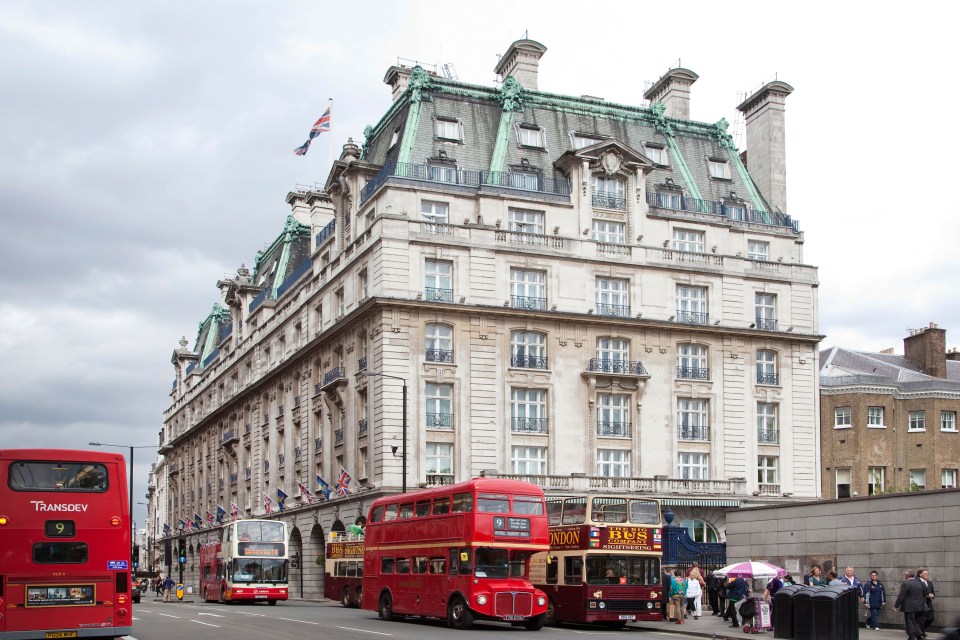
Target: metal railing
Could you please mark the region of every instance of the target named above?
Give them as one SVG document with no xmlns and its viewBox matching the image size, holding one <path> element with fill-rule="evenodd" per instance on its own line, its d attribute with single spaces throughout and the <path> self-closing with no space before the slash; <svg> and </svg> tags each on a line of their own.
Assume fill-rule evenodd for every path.
<svg viewBox="0 0 960 640">
<path fill-rule="evenodd" d="M 358 371 L 366 371 L 368 367 L 368 356 L 363 356 L 358 359 Z"/>
<path fill-rule="evenodd" d="M 333 235 L 335 231 L 336 225 L 336 220 L 334 219 L 325 226 L 316 236 L 316 247 L 320 247 L 326 239 Z"/>
<path fill-rule="evenodd" d="M 278 456 L 278 468 L 283 468 L 285 464 L 285 454 L 283 453 L 279 453 Z"/>
<path fill-rule="evenodd" d="M 677 310 L 676 321 L 681 323 L 705 325 L 709 323 L 709 314 L 705 312 L 685 311 Z"/>
<path fill-rule="evenodd" d="M 308 259 L 300 263 L 283 281 L 277 289 L 276 298 L 280 298 L 282 296 L 305 274 L 312 271 L 313 264 L 312 260 Z"/>
<path fill-rule="evenodd" d="M 344 440 L 344 429 L 339 429 L 334 431 L 334 444 L 339 445 L 343 444 Z"/>
<path fill-rule="evenodd" d="M 230 475 L 230 484 L 235 486 L 238 482 L 238 473 L 233 471 Z"/>
<path fill-rule="evenodd" d="M 620 210 L 626 210 L 626 199 L 625 195 L 619 195 L 600 192 L 594 192 L 592 195 L 592 206 L 600 208 Z"/>
<path fill-rule="evenodd" d="M 677 378 L 685 379 L 704 380 L 709 380 L 709 368 L 691 367 L 677 366 Z"/>
<path fill-rule="evenodd" d="M 612 360 L 604 358 L 592 358 L 589 362 L 588 367 L 588 371 L 616 374 L 647 375 L 647 372 L 641 361 L 616 360 Z"/>
<path fill-rule="evenodd" d="M 755 321 L 756 327 L 757 329 L 764 330 L 776 331 L 778 327 L 778 321 L 774 319 L 767 319 L 757 318 Z"/>
<path fill-rule="evenodd" d="M 250 480 L 252 477 L 252 471 L 251 467 L 246 467 L 245 470 L 245 480 Z"/>
<path fill-rule="evenodd" d="M 629 437 L 631 434 L 631 425 L 629 422 L 597 421 L 597 435 L 604 437 Z"/>
<path fill-rule="evenodd" d="M 596 303 L 595 310 L 597 315 L 620 317 L 630 317 L 630 305 L 620 305 L 600 303 Z"/>
<path fill-rule="evenodd" d="M 774 385 L 779 385 L 779 374 L 775 373 L 765 373 L 757 372 L 757 384 Z"/>
<path fill-rule="evenodd" d="M 266 287 L 252 300 L 248 307 L 248 312 L 251 313 L 256 310 L 257 306 L 258 308 L 266 298 L 270 292 L 269 287 Z"/>
<path fill-rule="evenodd" d="M 796 232 L 799 232 L 799 222 L 786 214 L 756 210 L 737 205 L 728 205 L 721 201 L 717 201 L 697 199 L 670 192 L 660 192 L 648 191 L 647 200 L 650 206 L 661 209 L 686 211 L 716 216 L 730 221 L 789 228 Z"/>
<path fill-rule="evenodd" d="M 530 172 L 502 172 L 480 171 L 450 167 L 441 165 L 402 163 L 391 162 L 384 166 L 361 191 L 360 202 L 364 202 L 388 180 L 392 178 L 429 182 L 439 185 L 453 185 L 461 187 L 478 188 L 485 186 L 491 186 L 567 196 L 570 196 L 570 182 L 565 179 L 552 179 Z"/>
<path fill-rule="evenodd" d="M 325 373 L 324 376 L 322 386 L 325 387 L 334 382 L 344 379 L 345 375 L 344 368 L 339 366 Z"/>
<path fill-rule="evenodd" d="M 424 295 L 424 299 L 428 301 L 445 302 L 453 302 L 453 289 L 448 289 L 429 287 L 425 287 Z"/>
<path fill-rule="evenodd" d="M 516 296 L 511 295 L 510 300 L 511 308 L 525 310 L 537 310 L 544 311 L 547 307 L 547 299 L 542 297 Z"/>
<path fill-rule="evenodd" d="M 315 438 L 314 447 L 315 452 L 319 452 L 322 451 L 322 439 L 320 438 Z"/>
<path fill-rule="evenodd" d="M 220 355 L 220 351 L 219 347 L 213 350 L 203 361 L 202 366 L 205 367 L 209 365 L 212 362 Z"/>
<path fill-rule="evenodd" d="M 543 434 L 548 433 L 548 428 L 549 422 L 547 418 L 513 417 L 511 419 L 511 431 L 521 433 L 539 433 Z"/>
<path fill-rule="evenodd" d="M 425 414 L 425 427 L 432 429 L 453 429 L 453 413 L 431 413 L 429 412 Z"/>
<path fill-rule="evenodd" d="M 556 195 L 569 196 L 571 192 L 570 182 L 565 179 L 554 179 L 542 177 L 538 174 L 519 172 L 505 172 L 481 171 L 481 184 L 505 188 L 546 193 Z"/>
<path fill-rule="evenodd" d="M 686 426 L 682 425 L 678 427 L 678 438 L 682 440 L 687 440 L 710 441 L 710 433 L 709 426 L 701 425 Z"/>
<path fill-rule="evenodd" d="M 452 350 L 434 349 L 425 349 L 425 360 L 429 362 L 450 363 L 454 363 L 454 353 Z"/>
<path fill-rule="evenodd" d="M 263 468 L 264 472 L 269 472 L 270 465 L 269 461 L 264 461 L 263 464 Z"/>
<path fill-rule="evenodd" d="M 527 355 L 523 356 L 513 355 L 511 358 L 510 366 L 520 368 L 543 369 L 548 369 L 548 358 L 545 356 L 537 356 Z"/>
<path fill-rule="evenodd" d="M 233 430 L 229 430 L 223 434 L 222 440 L 222 444 L 225 445 L 236 440 L 239 440 L 237 433 Z"/>
<path fill-rule="evenodd" d="M 358 420 L 358 435 L 363 436 L 367 434 L 368 430 L 368 420 L 365 418 Z"/>
<path fill-rule="evenodd" d="M 776 429 L 758 428 L 757 433 L 757 442 L 765 444 L 779 444 L 779 431 Z"/>
</svg>

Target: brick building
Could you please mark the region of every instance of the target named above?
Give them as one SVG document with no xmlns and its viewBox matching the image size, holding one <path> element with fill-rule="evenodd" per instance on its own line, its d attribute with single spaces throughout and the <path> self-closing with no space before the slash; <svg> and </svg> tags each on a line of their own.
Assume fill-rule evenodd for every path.
<svg viewBox="0 0 960 640">
<path fill-rule="evenodd" d="M 960 437 L 956 418 L 960 410 L 960 352 L 946 350 L 946 331 L 931 323 L 928 327 L 912 331 L 904 340 L 904 355 L 895 355 L 892 349 L 879 353 L 867 353 L 836 347 L 821 351 L 821 405 L 822 495 L 826 499 L 926 489 L 957 488 L 960 463 Z"/>
</svg>

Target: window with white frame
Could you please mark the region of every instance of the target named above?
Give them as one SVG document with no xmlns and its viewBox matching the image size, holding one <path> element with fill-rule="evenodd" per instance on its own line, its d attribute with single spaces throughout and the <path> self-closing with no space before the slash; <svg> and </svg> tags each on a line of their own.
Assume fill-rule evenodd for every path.
<svg viewBox="0 0 960 640">
<path fill-rule="evenodd" d="M 673 229 L 673 249 L 677 251 L 701 253 L 704 252 L 704 233 L 699 231 L 680 229 Z"/>
<path fill-rule="evenodd" d="M 682 193 L 672 190 L 656 191 L 656 206 L 661 208 L 678 209 L 682 209 L 683 200 Z"/>
<path fill-rule="evenodd" d="M 678 427 L 678 438 L 682 440 L 701 440 L 708 441 L 710 437 L 709 433 L 708 400 L 700 398 L 678 398 L 678 415 L 677 419 Z"/>
<path fill-rule="evenodd" d="M 757 384 L 779 385 L 779 378 L 777 370 L 777 352 L 770 350 L 758 350 L 756 353 L 756 364 Z"/>
<path fill-rule="evenodd" d="M 545 147 L 544 140 L 544 132 L 540 127 L 530 124 L 521 124 L 517 126 L 518 141 L 521 146 L 541 148 Z"/>
<path fill-rule="evenodd" d="M 547 468 L 547 451 L 546 447 L 527 446 L 511 446 L 511 468 L 513 474 L 522 475 L 545 475 L 548 473 Z"/>
<path fill-rule="evenodd" d="M 767 484 L 778 484 L 779 480 L 778 475 L 778 456 L 763 456 L 758 456 L 758 483 L 762 485 Z"/>
<path fill-rule="evenodd" d="M 573 134 L 573 145 L 574 149 L 581 149 L 597 143 L 601 141 L 601 139 L 597 137 L 579 134 Z"/>
<path fill-rule="evenodd" d="M 923 491 L 926 487 L 926 469 L 911 469 L 909 473 L 911 486 L 910 487 L 911 492 L 916 490 Z"/>
<path fill-rule="evenodd" d="M 397 127 L 392 133 L 391 140 L 389 146 L 391 149 L 398 142 L 400 137 L 401 127 Z"/>
<path fill-rule="evenodd" d="M 441 224 L 446 225 L 449 221 L 449 208 L 447 203 L 430 201 L 422 201 L 421 206 L 421 220 L 428 223 L 435 224 Z"/>
<path fill-rule="evenodd" d="M 630 396 L 625 394 L 614 394 L 598 393 L 596 402 L 597 410 L 597 435 L 605 437 L 630 437 Z"/>
<path fill-rule="evenodd" d="M 425 427 L 436 429 L 453 429 L 452 395 L 453 384 L 425 383 Z"/>
<path fill-rule="evenodd" d="M 609 176 L 593 175 L 593 206 L 601 208 L 621 210 L 625 210 L 626 206 L 625 193 L 625 181 L 620 178 Z"/>
<path fill-rule="evenodd" d="M 958 485 L 958 469 L 944 468 L 941 472 L 941 487 L 945 489 L 955 489 Z"/>
<path fill-rule="evenodd" d="M 538 389 L 511 387 L 511 431 L 521 433 L 547 433 L 548 429 L 546 397 L 547 393 L 545 389 Z"/>
<path fill-rule="evenodd" d="M 707 324 L 709 320 L 708 308 L 707 291 L 706 287 L 701 287 L 682 285 L 677 285 L 677 321 L 695 324 Z"/>
<path fill-rule="evenodd" d="M 678 476 L 680 479 L 703 480 L 709 479 L 709 455 L 706 453 L 678 453 Z"/>
<path fill-rule="evenodd" d="M 516 309 L 539 310 L 546 310 L 547 305 L 546 288 L 546 273 L 542 271 L 516 268 L 510 268 L 510 297 L 511 307 Z"/>
<path fill-rule="evenodd" d="M 653 162 L 658 165 L 667 166 L 670 164 L 668 151 L 665 147 L 657 145 L 649 145 L 645 145 L 645 155 Z"/>
<path fill-rule="evenodd" d="M 460 141 L 462 140 L 462 128 L 461 124 L 457 119 L 438 117 L 435 121 L 436 125 L 435 132 L 436 137 L 442 139 Z"/>
<path fill-rule="evenodd" d="M 908 431 L 925 431 L 925 411 L 911 411 L 908 415 Z"/>
<path fill-rule="evenodd" d="M 721 541 L 718 532 L 711 524 L 700 518 L 684 519 L 679 525 L 687 529 L 688 536 L 693 542 L 708 543 L 717 543 Z"/>
<path fill-rule="evenodd" d="M 697 344 L 679 344 L 677 350 L 677 378 L 690 379 L 709 380 L 708 354 L 708 349 L 706 346 Z"/>
<path fill-rule="evenodd" d="M 452 347 L 453 329 L 450 325 L 435 323 L 428 323 L 425 328 L 425 359 L 429 362 L 453 362 L 453 351 Z"/>
<path fill-rule="evenodd" d="M 868 467 L 868 495 L 879 495 L 884 492 L 885 482 L 885 467 Z"/>
<path fill-rule="evenodd" d="M 511 334 L 511 366 L 516 367 L 542 369 L 547 369 L 547 352 L 546 335 L 539 332 L 520 330 L 513 330 Z"/>
<path fill-rule="evenodd" d="M 425 262 L 425 299 L 432 301 L 438 301 L 453 302 L 452 276 L 452 263 L 448 261 L 444 261 L 428 259 Z"/>
<path fill-rule="evenodd" d="M 359 449 L 358 470 L 358 478 L 364 478 L 368 477 L 368 455 L 366 446 Z"/>
<path fill-rule="evenodd" d="M 514 170 L 509 173 L 510 186 L 519 189 L 538 191 L 541 187 L 541 174 L 534 171 Z"/>
<path fill-rule="evenodd" d="M 430 163 L 428 166 L 430 181 L 453 183 L 458 183 L 458 170 L 456 164 L 438 164 Z"/>
<path fill-rule="evenodd" d="M 757 439 L 759 443 L 768 444 L 779 444 L 778 431 L 778 408 L 777 403 L 757 402 Z"/>
<path fill-rule="evenodd" d="M 730 180 L 730 171 L 729 164 L 726 160 L 711 158 L 708 161 L 708 169 L 710 178 L 715 179 L 719 179 Z"/>
<path fill-rule="evenodd" d="M 601 477 L 612 477 L 623 478 L 630 477 L 630 452 L 626 450 L 612 449 L 597 449 L 597 475 Z"/>
<path fill-rule="evenodd" d="M 957 431 L 956 420 L 956 411 L 941 411 L 941 431 L 948 431 L 952 432 Z"/>
<path fill-rule="evenodd" d="M 358 301 L 364 301 L 368 296 L 368 271 L 365 269 L 358 273 L 357 291 L 358 295 Z"/>
<path fill-rule="evenodd" d="M 757 292 L 755 295 L 755 321 L 758 329 L 767 330 L 777 330 L 776 307 L 776 297 L 774 294 Z"/>
<path fill-rule="evenodd" d="M 852 422 L 851 407 L 837 407 L 835 410 L 835 428 L 852 428 Z"/>
<path fill-rule="evenodd" d="M 538 234 L 543 235 L 545 230 L 544 212 L 510 208 L 507 215 L 508 230 L 512 232 L 523 233 Z"/>
<path fill-rule="evenodd" d="M 754 240 L 748 240 L 748 246 L 747 255 L 748 259 L 752 260 L 767 261 L 769 258 L 769 242 Z"/>
<path fill-rule="evenodd" d="M 598 360 L 603 363 L 624 362 L 629 360 L 629 341 L 620 338 L 601 337 L 597 339 L 597 348 L 596 355 Z"/>
<path fill-rule="evenodd" d="M 345 297 L 343 289 L 341 289 L 335 292 L 335 299 L 337 310 L 337 316 L 338 318 L 342 317 L 345 313 Z"/>
<path fill-rule="evenodd" d="M 885 427 L 884 420 L 884 407 L 880 406 L 869 406 L 867 410 L 867 424 L 868 428 L 881 428 Z"/>
<path fill-rule="evenodd" d="M 596 314 L 601 315 L 625 317 L 630 315 L 628 283 L 627 279 L 597 277 L 596 282 Z"/>
<path fill-rule="evenodd" d="M 851 470 L 848 468 L 839 468 L 835 470 L 835 476 L 836 498 L 841 499 L 851 497 Z"/>
<path fill-rule="evenodd" d="M 597 242 L 609 244 L 626 244 L 626 223 L 607 220 L 594 219 L 592 222 L 593 239 Z"/>
<path fill-rule="evenodd" d="M 441 476 L 435 479 L 445 484 L 450 482 L 453 477 L 453 444 L 449 443 L 427 442 L 425 454 L 426 472 L 428 476 Z"/>
</svg>

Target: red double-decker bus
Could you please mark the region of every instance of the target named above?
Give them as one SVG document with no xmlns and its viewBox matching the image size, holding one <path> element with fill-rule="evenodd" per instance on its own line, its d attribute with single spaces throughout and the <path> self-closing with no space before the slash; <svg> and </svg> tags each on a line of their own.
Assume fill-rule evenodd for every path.
<svg viewBox="0 0 960 640">
<path fill-rule="evenodd" d="M 660 569 L 662 554 L 662 535 L 660 505 L 657 500 L 616 495 L 582 495 L 573 497 L 550 497 L 547 501 L 550 526 L 550 552 L 534 555 L 531 571 L 531 581 L 548 595 L 547 624 L 562 622 L 597 623 L 620 629 L 632 620 L 663 620 L 659 604 L 662 596 Z"/>
<path fill-rule="evenodd" d="M 287 525 L 284 521 L 250 519 L 225 523 L 221 529 L 221 541 L 201 545 L 199 551 L 200 581 L 200 596 L 206 601 L 236 602 L 241 601 L 265 601 L 274 606 L 279 601 L 288 599 L 288 562 Z"/>
<path fill-rule="evenodd" d="M 69 638 L 122 636 L 132 632 L 130 523 L 124 459 L 122 455 L 78 450 L 33 449 L 0 450 L 0 638 Z"/>
<path fill-rule="evenodd" d="M 396 616 L 413 615 L 442 618 L 454 629 L 468 629 L 475 619 L 515 622 L 533 630 L 543 627 L 547 602 L 545 594 L 530 583 L 529 576 L 531 554 L 548 549 L 549 536 L 542 489 L 527 482 L 493 478 L 479 478 L 467 482 L 377 499 L 370 509 L 365 532 L 364 573 L 362 587 L 362 608 L 377 611 L 382 619 L 389 620 Z"/>
<path fill-rule="evenodd" d="M 324 597 L 333 600 L 339 599 L 344 607 L 359 607 L 361 603 L 364 556 L 364 533 L 329 532 L 325 553 Z"/>
</svg>

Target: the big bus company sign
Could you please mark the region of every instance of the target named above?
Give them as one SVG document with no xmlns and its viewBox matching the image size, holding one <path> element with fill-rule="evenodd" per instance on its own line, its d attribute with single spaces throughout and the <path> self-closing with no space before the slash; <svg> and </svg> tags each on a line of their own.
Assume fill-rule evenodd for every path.
<svg viewBox="0 0 960 640">
<path fill-rule="evenodd" d="M 333 542 L 329 543 L 327 557 L 332 560 L 334 559 L 353 558 L 362 558 L 364 551 L 364 542 L 360 541 L 352 541 L 350 542 Z"/>
<path fill-rule="evenodd" d="M 661 528 L 612 525 L 602 527 L 588 526 L 570 526 L 552 527 L 550 531 L 550 544 L 551 550 L 601 549 L 631 551 L 662 551 L 662 532 Z"/>
</svg>

